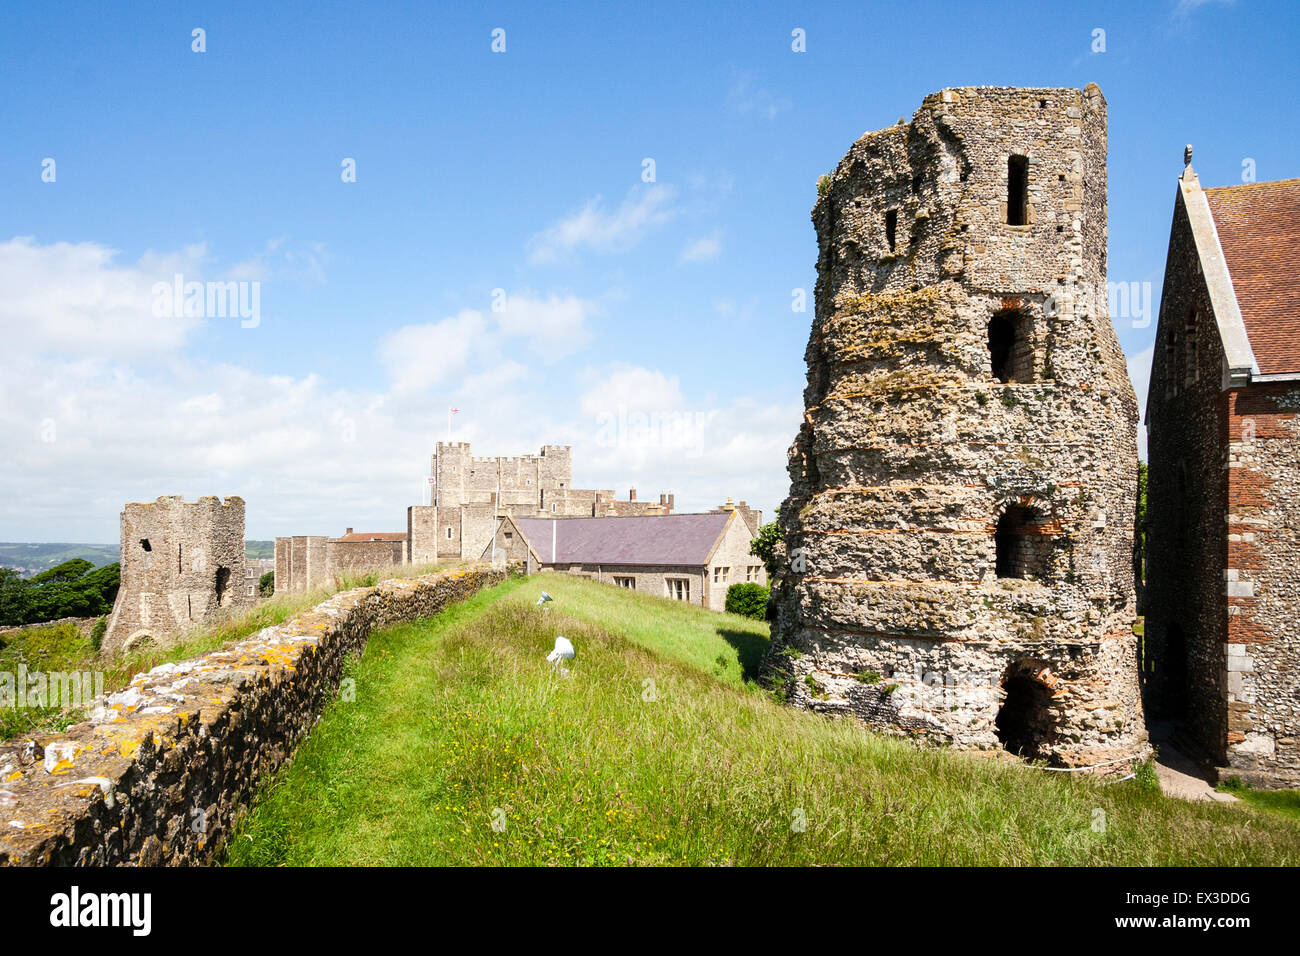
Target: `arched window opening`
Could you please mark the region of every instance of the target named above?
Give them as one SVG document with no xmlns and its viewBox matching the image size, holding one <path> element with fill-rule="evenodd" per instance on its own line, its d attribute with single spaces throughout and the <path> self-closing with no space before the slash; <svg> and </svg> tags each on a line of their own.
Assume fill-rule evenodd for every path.
<svg viewBox="0 0 1300 956">
<path fill-rule="evenodd" d="M 886 229 L 886 237 L 890 253 L 896 250 L 897 210 L 888 210 L 886 213 L 885 223 Z"/>
<path fill-rule="evenodd" d="M 1041 515 L 1034 509 L 1012 504 L 1000 516 L 995 529 L 995 573 L 998 578 L 1024 579 L 1045 578 L 1050 570 L 1052 547 L 1052 539 L 1042 531 Z"/>
<path fill-rule="evenodd" d="M 230 569 L 223 567 L 218 567 L 215 576 L 215 591 L 218 606 L 224 605 L 224 600 L 229 584 L 231 574 Z"/>
<path fill-rule="evenodd" d="M 1009 667 L 1001 682 L 1005 696 L 995 719 L 995 729 L 997 737 L 1007 751 L 1030 760 L 1046 757 L 1055 736 L 1055 715 L 1051 706 L 1052 688 L 1038 675 L 1047 673 L 1047 667 L 1033 662 L 1019 662 Z"/>
<path fill-rule="evenodd" d="M 1017 226 L 1027 225 L 1028 157 L 1023 155 L 1011 155 L 1008 162 L 1007 224 Z"/>
</svg>

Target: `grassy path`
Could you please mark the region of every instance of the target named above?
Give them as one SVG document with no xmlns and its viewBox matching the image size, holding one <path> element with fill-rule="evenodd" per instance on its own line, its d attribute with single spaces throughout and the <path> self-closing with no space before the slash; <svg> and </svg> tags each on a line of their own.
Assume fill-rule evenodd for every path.
<svg viewBox="0 0 1300 956">
<path fill-rule="evenodd" d="M 231 838 L 228 862 L 245 865 L 608 864 L 961 864 L 1038 865 L 1295 864 L 1300 862 L 1300 824 L 1239 806 L 1179 804 L 1135 783 L 1112 785 L 1039 773 L 1014 763 L 918 747 L 866 733 L 861 727 L 779 706 L 742 683 L 745 661 L 755 654 L 755 624 L 598 584 L 552 576 L 509 582 L 427 620 L 376 634 L 348 674 L 356 680 L 356 700 L 335 702 Z M 579 653 L 566 680 L 543 661 L 558 632 L 572 639 Z M 547 613 L 533 607 L 543 585 L 557 598 Z"/>
</svg>

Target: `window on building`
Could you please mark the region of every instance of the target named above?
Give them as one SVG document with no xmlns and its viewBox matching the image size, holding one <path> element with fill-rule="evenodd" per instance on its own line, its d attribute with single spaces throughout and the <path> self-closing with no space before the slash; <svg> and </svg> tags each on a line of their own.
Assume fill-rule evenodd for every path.
<svg viewBox="0 0 1300 956">
<path fill-rule="evenodd" d="M 729 579 L 730 567 L 715 567 L 713 570 L 713 580 L 715 584 L 726 584 Z"/>
<path fill-rule="evenodd" d="M 999 382 L 1025 384 L 1033 381 L 1033 350 L 1028 334 L 1028 318 L 1021 310 L 1005 309 L 995 313 L 988 323 L 987 336 L 991 370 Z"/>
<path fill-rule="evenodd" d="M 1050 567 L 1051 539 L 1040 531 L 1041 517 L 1035 509 L 1014 505 L 1008 507 L 998 520 L 995 532 L 995 571 L 997 577 L 1026 579 L 1046 576 Z"/>
<path fill-rule="evenodd" d="M 222 567 L 218 567 L 215 576 L 215 592 L 218 605 L 224 605 L 224 600 L 229 584 L 231 573 L 229 568 Z"/>
<path fill-rule="evenodd" d="M 1008 160 L 1007 224 L 1017 226 L 1027 225 L 1028 157 L 1023 155 L 1011 155 Z"/>
<path fill-rule="evenodd" d="M 505 541 L 508 543 L 512 542 L 513 538 L 513 532 L 505 532 L 504 535 Z"/>
<path fill-rule="evenodd" d="M 689 579 L 675 578 L 666 578 L 665 582 L 666 596 L 675 600 L 686 601 L 690 601 L 690 584 Z"/>
<path fill-rule="evenodd" d="M 889 249 L 891 252 L 895 251 L 896 245 L 897 210 L 888 210 L 885 217 L 886 237 Z"/>
<path fill-rule="evenodd" d="M 247 588 L 247 597 L 255 597 L 255 587 L 251 586 Z"/>
<path fill-rule="evenodd" d="M 635 578 L 631 576 L 615 576 L 613 579 L 614 584 L 617 586 L 628 589 L 635 590 Z"/>
<path fill-rule="evenodd" d="M 453 538 L 453 527 L 449 526 L 446 529 L 446 536 L 449 540 Z"/>
</svg>

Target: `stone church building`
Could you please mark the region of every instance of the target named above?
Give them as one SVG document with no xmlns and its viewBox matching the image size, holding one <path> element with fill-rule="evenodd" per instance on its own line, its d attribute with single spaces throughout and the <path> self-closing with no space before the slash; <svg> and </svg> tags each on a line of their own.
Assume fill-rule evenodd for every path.
<svg viewBox="0 0 1300 956">
<path fill-rule="evenodd" d="M 980 87 L 949 89 L 928 96 L 909 122 L 863 135 L 821 183 L 812 216 L 818 239 L 815 315 L 808 344 L 804 423 L 789 453 L 790 493 L 780 510 L 789 572 L 775 587 L 773 645 L 765 664 L 768 678 L 798 704 L 820 711 L 853 714 L 883 729 L 971 748 L 999 749 L 1064 766 L 1124 772 L 1149 751 L 1140 699 L 1132 557 L 1137 486 L 1136 401 L 1105 298 L 1107 211 L 1106 104 L 1099 88 L 1084 89 Z"/>
<path fill-rule="evenodd" d="M 1178 179 L 1147 407 L 1149 470 L 1146 563 L 1146 680 L 1153 711 L 1182 722 L 1186 738 L 1226 775 L 1264 786 L 1300 786 L 1300 419 L 1300 179 L 1205 189 L 1191 166 L 1189 146 L 1186 167 Z"/>
</svg>

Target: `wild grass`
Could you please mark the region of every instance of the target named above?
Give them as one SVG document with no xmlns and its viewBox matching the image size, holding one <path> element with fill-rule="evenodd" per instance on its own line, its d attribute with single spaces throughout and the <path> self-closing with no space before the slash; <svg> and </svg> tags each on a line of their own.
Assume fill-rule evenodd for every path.
<svg viewBox="0 0 1300 956">
<path fill-rule="evenodd" d="M 535 577 L 536 587 L 510 594 L 511 601 L 533 603 L 542 589 L 554 597 L 554 608 L 588 623 L 597 623 L 643 647 L 688 664 L 735 686 L 754 680 L 769 639 L 768 623 L 732 614 L 709 612 L 683 602 L 624 590 L 608 584 L 595 583 L 573 575 L 555 573 Z"/>
<path fill-rule="evenodd" d="M 736 651 L 722 616 L 602 585 L 543 576 L 485 591 L 435 617 L 375 634 L 348 672 L 355 680 L 355 701 L 335 701 L 289 763 L 264 789 L 228 843 L 228 862 L 239 865 L 1093 865 L 1294 865 L 1300 861 L 1300 824 L 1237 806 L 1172 802 L 1146 783 L 1101 784 L 987 757 L 919 747 L 778 704 L 744 686 L 731 663 L 713 674 L 714 657 Z M 544 661 L 558 632 L 570 637 L 578 652 L 565 678 Z M 543 586 L 557 599 L 545 613 L 533 605 Z"/>
<path fill-rule="evenodd" d="M 182 660 L 218 649 L 249 636 L 266 627 L 273 626 L 327 599 L 334 593 L 396 577 L 411 577 L 456 565 L 397 565 L 335 574 L 329 583 L 307 591 L 278 594 L 253 606 L 191 627 L 162 643 L 145 646 L 126 653 L 101 651 L 91 635 L 84 634 L 71 622 L 31 627 L 7 636 L 7 643 L 0 647 L 0 672 L 16 674 L 20 663 L 29 671 L 102 673 L 104 691 L 108 694 L 126 687 L 134 676 L 161 664 Z M 84 718 L 85 708 L 0 706 L 0 741 L 62 730 Z"/>
<path fill-rule="evenodd" d="M 1217 789 L 1234 795 L 1253 808 L 1268 812 L 1280 814 L 1300 823 L 1300 790 L 1261 790 L 1246 786 L 1238 778 L 1232 778 L 1220 785 Z"/>
</svg>

